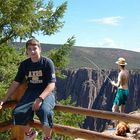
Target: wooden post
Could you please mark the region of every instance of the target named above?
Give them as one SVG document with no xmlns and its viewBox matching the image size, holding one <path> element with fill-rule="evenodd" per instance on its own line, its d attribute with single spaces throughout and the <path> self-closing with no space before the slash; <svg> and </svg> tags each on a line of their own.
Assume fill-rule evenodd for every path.
<svg viewBox="0 0 140 140">
<path fill-rule="evenodd" d="M 11 140 L 23 140 L 24 136 L 24 133 L 21 127 L 22 126 L 15 125 L 17 126 L 12 126 L 11 133 Z"/>
<path fill-rule="evenodd" d="M 21 127 L 22 126 L 14 125 L 16 126 L 12 126 L 11 133 L 11 140 L 23 140 L 24 136 L 24 133 Z M 23 95 L 27 87 L 27 83 L 25 80 L 18 88 L 15 92 L 13 96 L 12 97 L 11 96 L 12 100 L 19 101 L 20 99 Z"/>
</svg>

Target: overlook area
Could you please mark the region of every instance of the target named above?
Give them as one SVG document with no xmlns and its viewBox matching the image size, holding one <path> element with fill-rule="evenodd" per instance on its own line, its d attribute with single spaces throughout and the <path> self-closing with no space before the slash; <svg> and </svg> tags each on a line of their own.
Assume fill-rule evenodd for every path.
<svg viewBox="0 0 140 140">
<path fill-rule="evenodd" d="M 140 136 L 140 84 L 140 38 L 139 24 L 140 18 L 140 11 L 139 9 L 140 1 L 121 0 L 113 1 L 107 1 L 91 0 L 87 1 L 75 0 L 64 1 L 58 0 L 31 0 L 6 0 L 0 2 L 0 80 L 0 140 L 54 140 L 132 140 L 134 139 L 139 140 Z M 114 104 L 117 94 L 118 87 L 123 89 L 127 90 L 128 96 L 123 100 L 123 104 L 116 103 L 116 110 Z M 125 57 L 128 71 L 122 76 L 120 72 L 124 68 L 115 64 L 120 57 Z M 121 126 L 118 130 L 118 126 L 122 121 L 127 128 Z M 45 104 L 50 102 L 54 105 L 52 108 L 48 109 L 52 105 Z M 18 118 L 22 123 L 15 123 Z M 131 124 L 135 126 L 131 129 L 128 129 Z M 25 126 L 27 124 L 26 130 L 20 124 Z M 31 126 L 33 131 L 30 131 L 29 126 Z M 20 105 L 25 107 L 20 109 Z M 15 113 L 20 111 L 19 115 Z M 52 100 L 49 98 L 51 94 Z M 29 112 L 29 115 L 25 114 Z"/>
</svg>

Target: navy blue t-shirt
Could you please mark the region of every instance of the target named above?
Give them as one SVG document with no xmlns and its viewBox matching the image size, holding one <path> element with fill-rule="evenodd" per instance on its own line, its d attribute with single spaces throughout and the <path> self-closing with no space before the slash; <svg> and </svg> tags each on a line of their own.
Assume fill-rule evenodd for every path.
<svg viewBox="0 0 140 140">
<path fill-rule="evenodd" d="M 44 90 L 49 83 L 56 82 L 55 70 L 54 65 L 51 59 L 45 57 L 41 57 L 41 59 L 37 62 L 33 62 L 32 63 L 31 58 L 25 59 L 27 60 L 22 61 L 19 67 L 17 74 L 15 78 L 15 82 L 16 81 L 20 83 L 26 78 L 26 79 L 28 82 L 28 89 Z"/>
</svg>

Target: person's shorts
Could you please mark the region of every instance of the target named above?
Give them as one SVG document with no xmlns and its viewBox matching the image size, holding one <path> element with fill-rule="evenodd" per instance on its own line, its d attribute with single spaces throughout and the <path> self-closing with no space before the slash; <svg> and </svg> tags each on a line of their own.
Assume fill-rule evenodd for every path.
<svg viewBox="0 0 140 140">
<path fill-rule="evenodd" d="M 29 121 L 33 120 L 33 118 L 35 113 L 38 117 L 42 125 L 43 125 L 47 126 L 51 128 L 53 124 L 52 121 L 53 110 L 55 106 L 55 97 L 53 93 L 50 94 L 50 95 L 46 97 L 42 103 L 42 105 L 41 105 L 39 110 L 35 112 L 32 110 L 32 106 L 33 102 L 31 102 L 19 105 L 14 109 L 12 114 L 13 116 L 13 124 L 16 125 L 26 125 Z"/>
<path fill-rule="evenodd" d="M 115 100 L 114 98 L 114 103 L 112 104 L 120 106 L 121 105 L 125 105 L 128 97 L 128 92 L 129 94 L 128 89 L 118 89 L 116 95 Z"/>
</svg>

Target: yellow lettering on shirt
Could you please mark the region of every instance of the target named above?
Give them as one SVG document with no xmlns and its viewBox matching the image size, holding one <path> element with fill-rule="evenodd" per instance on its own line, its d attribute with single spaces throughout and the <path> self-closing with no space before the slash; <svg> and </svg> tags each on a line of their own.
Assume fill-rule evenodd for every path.
<svg viewBox="0 0 140 140">
<path fill-rule="evenodd" d="M 38 77 L 42 77 L 43 75 L 42 70 L 37 70 L 39 71 L 29 71 L 28 77 L 31 78 L 30 83 L 42 83 L 43 81 L 38 79 L 40 78 Z"/>
</svg>

